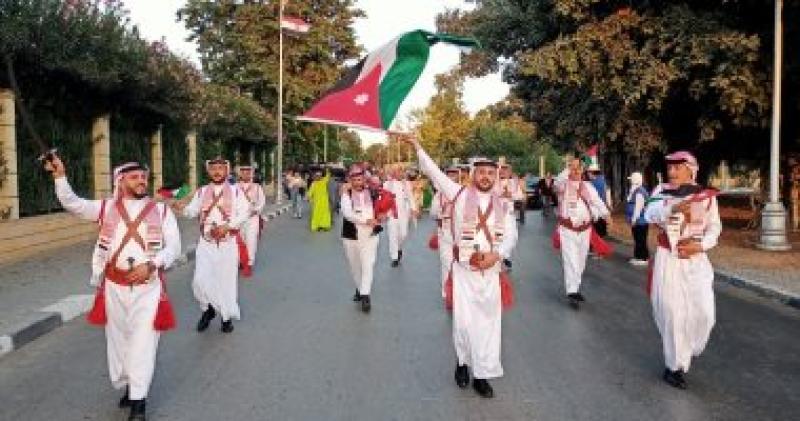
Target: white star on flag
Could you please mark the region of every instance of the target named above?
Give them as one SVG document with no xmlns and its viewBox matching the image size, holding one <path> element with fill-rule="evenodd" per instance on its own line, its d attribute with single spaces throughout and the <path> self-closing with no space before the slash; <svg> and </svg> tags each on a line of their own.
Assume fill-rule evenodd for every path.
<svg viewBox="0 0 800 421">
<path fill-rule="evenodd" d="M 357 105 L 362 106 L 366 104 L 369 101 L 370 97 L 367 93 L 362 93 L 354 98 L 354 101 Z"/>
</svg>

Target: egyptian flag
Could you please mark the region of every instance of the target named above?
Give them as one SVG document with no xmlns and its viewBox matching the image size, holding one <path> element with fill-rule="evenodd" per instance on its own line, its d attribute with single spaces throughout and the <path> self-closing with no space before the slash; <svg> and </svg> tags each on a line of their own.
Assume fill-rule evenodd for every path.
<svg viewBox="0 0 800 421">
<path fill-rule="evenodd" d="M 478 47 L 478 42 L 473 39 L 419 30 L 403 34 L 366 56 L 355 66 L 349 70 L 343 79 L 321 97 L 308 112 L 297 118 L 298 120 L 330 124 L 383 132 L 391 126 L 400 106 L 421 75 L 429 59 L 430 47 L 439 42 L 443 42 L 465 48 Z"/>
</svg>

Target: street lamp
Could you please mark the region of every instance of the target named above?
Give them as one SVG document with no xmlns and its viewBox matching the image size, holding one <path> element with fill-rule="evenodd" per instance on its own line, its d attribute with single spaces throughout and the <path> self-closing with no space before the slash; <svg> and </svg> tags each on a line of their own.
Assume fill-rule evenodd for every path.
<svg viewBox="0 0 800 421">
<path fill-rule="evenodd" d="M 775 0 L 775 21 L 773 97 L 771 136 L 769 201 L 762 210 L 760 241 L 756 247 L 766 250 L 775 251 L 789 250 L 791 246 L 787 239 L 786 220 L 786 211 L 779 197 L 780 132 L 782 56 L 782 0 Z"/>
</svg>

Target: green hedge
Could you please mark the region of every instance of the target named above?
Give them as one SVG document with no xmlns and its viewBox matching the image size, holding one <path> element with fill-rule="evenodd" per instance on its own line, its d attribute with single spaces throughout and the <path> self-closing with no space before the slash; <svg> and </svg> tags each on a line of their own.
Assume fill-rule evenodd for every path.
<svg viewBox="0 0 800 421">
<path fill-rule="evenodd" d="M 68 178 L 75 192 L 82 197 L 91 197 L 92 184 L 91 175 L 91 129 L 89 121 L 70 117 L 59 116 L 49 110 L 40 109 L 32 111 L 32 117 L 39 135 L 56 147 L 67 169 Z M 61 207 L 55 195 L 52 177 L 44 171 L 41 163 L 36 160 L 41 152 L 24 128 L 18 113 L 17 124 L 17 157 L 20 209 L 20 216 L 29 216 L 45 214 L 60 211 Z"/>
<path fill-rule="evenodd" d="M 163 167 L 163 179 L 164 185 L 171 188 L 175 188 L 189 181 L 188 148 L 186 142 L 186 131 L 174 125 L 166 125 L 162 127 L 162 145 Z"/>
</svg>

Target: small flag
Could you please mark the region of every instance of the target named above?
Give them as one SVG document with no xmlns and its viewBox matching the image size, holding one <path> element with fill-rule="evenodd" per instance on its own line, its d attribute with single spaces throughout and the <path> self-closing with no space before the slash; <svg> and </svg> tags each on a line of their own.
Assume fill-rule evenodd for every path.
<svg viewBox="0 0 800 421">
<path fill-rule="evenodd" d="M 281 21 L 281 28 L 300 33 L 305 33 L 309 32 L 310 28 L 310 24 L 299 18 L 294 17 L 290 17 L 284 16 Z"/>
<path fill-rule="evenodd" d="M 176 189 L 170 189 L 165 187 L 158 190 L 158 194 L 162 197 L 168 199 L 174 199 L 179 200 L 185 197 L 189 194 L 189 188 L 185 183 Z"/>
<path fill-rule="evenodd" d="M 430 47 L 438 42 L 442 42 L 465 48 L 477 47 L 478 43 L 474 39 L 420 30 L 416 30 L 401 35 L 368 55 L 346 73 L 344 77 L 315 103 L 311 109 L 297 119 L 303 121 L 317 122 L 382 132 L 388 130 L 395 118 L 399 108 L 421 75 L 429 59 Z"/>
</svg>

